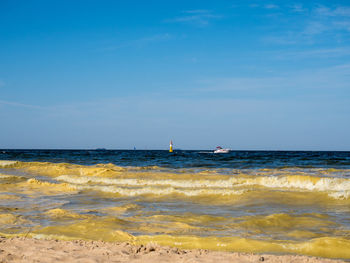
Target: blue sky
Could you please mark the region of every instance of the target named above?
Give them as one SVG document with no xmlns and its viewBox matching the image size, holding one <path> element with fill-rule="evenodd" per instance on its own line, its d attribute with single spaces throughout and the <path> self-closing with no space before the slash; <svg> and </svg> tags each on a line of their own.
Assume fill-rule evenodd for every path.
<svg viewBox="0 0 350 263">
<path fill-rule="evenodd" d="M 350 1 L 131 1 L 0 1 L 0 148 L 92 148 L 103 147 L 113 149 L 166 149 L 171 138 L 177 149 L 211 149 L 218 145 L 240 150 L 350 150 Z"/>
</svg>

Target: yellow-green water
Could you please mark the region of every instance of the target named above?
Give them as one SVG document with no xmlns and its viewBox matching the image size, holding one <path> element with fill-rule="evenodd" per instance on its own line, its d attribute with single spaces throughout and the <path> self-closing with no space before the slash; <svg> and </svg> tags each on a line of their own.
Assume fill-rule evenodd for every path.
<svg viewBox="0 0 350 263">
<path fill-rule="evenodd" d="M 185 248 L 200 248 L 231 251 L 305 254 L 314 256 L 350 259 L 350 171 L 346 168 L 265 168 L 247 169 L 205 168 L 199 169 L 185 168 L 177 169 L 154 166 L 141 167 L 137 166 L 123 167 L 111 164 L 81 165 L 68 163 L 0 161 L 0 233 L 4 236 L 27 236 L 39 238 L 82 239 L 112 241 L 127 241 L 135 243 L 156 242 L 161 245 L 167 245 Z"/>
</svg>

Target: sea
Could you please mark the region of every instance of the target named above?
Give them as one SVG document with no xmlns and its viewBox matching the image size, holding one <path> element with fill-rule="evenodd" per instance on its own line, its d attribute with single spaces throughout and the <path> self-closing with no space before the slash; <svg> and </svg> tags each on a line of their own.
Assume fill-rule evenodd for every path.
<svg viewBox="0 0 350 263">
<path fill-rule="evenodd" d="M 150 242 L 187 249 L 205 249 L 253 253 L 296 254 L 330 258 L 350 259 L 350 152 L 302 151 L 235 151 L 225 154 L 215 154 L 211 151 L 185 151 L 175 150 L 172 154 L 165 150 L 15 150 L 1 149 L 0 157 L 0 236 L 10 237 L 19 236 L 46 239 L 81 240 L 100 240 L 108 242 L 127 242 L 135 244 L 144 244 Z"/>
</svg>

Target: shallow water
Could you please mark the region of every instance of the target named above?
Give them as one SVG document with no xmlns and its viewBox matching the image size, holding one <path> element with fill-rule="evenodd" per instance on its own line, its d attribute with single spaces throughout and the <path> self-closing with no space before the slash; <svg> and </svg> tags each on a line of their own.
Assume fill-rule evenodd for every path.
<svg viewBox="0 0 350 263">
<path fill-rule="evenodd" d="M 162 151 L 24 150 L 0 150 L 0 184 L 0 233 L 6 236 L 17 235 L 66 239 L 86 239 L 110 241 L 127 241 L 138 243 L 153 241 L 163 245 L 171 245 L 184 248 L 201 248 L 232 251 L 286 253 L 350 259 L 350 152 L 249 152 L 239 151 L 226 154 L 214 154 L 208 151 L 176 151 L 172 154 Z"/>
</svg>

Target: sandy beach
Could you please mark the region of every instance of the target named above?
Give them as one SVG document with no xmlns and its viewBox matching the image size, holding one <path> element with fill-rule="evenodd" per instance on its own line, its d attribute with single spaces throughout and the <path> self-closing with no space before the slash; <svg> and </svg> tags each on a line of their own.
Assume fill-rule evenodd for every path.
<svg viewBox="0 0 350 263">
<path fill-rule="evenodd" d="M 96 241 L 86 241 L 78 240 L 72 241 L 50 240 L 43 240 L 19 237 L 17 238 L 0 238 L 0 262 L 14 262 L 18 263 L 43 262 L 84 262 L 88 263 L 101 262 L 167 262 L 239 262 L 243 263 L 248 262 L 299 262 L 318 263 L 345 262 L 343 261 L 312 257 L 292 255 L 247 254 L 243 253 L 233 253 L 203 250 L 184 250 L 176 248 L 159 246 L 151 243 L 149 244 L 136 246 L 125 242 L 119 243 Z"/>
</svg>

